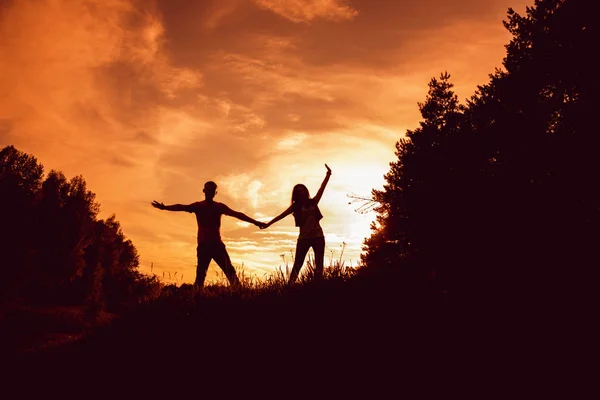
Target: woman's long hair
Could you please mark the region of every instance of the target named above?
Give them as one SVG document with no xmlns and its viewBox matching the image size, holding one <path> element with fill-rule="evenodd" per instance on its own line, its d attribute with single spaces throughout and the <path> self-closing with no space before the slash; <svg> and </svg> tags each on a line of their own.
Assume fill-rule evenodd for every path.
<svg viewBox="0 0 600 400">
<path fill-rule="evenodd" d="M 305 185 L 301 184 L 296 184 L 292 191 L 291 201 L 294 219 L 295 219 L 295 225 L 299 226 L 301 218 L 302 210 L 302 206 L 306 204 L 310 199 L 309 192 Z"/>
<path fill-rule="evenodd" d="M 310 200 L 310 196 L 308 190 L 304 184 L 296 184 L 293 189 L 291 199 L 291 204 L 294 205 L 294 211 L 299 211 L 301 207 L 306 201 Z M 301 194 L 303 189 L 307 195 Z"/>
<path fill-rule="evenodd" d="M 300 226 L 301 217 L 302 211 L 302 206 L 314 201 L 310 196 L 309 192 L 305 185 L 301 184 L 296 184 L 293 189 L 292 194 L 291 200 L 292 208 L 296 226 Z M 320 211 L 317 206 L 317 219 L 321 219 L 323 217 Z"/>
</svg>

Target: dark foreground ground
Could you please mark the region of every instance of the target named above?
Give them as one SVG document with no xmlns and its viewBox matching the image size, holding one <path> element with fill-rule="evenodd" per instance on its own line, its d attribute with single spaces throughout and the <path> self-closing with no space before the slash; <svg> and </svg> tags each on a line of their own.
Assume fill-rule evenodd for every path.
<svg viewBox="0 0 600 400">
<path fill-rule="evenodd" d="M 85 338 L 34 352 L 8 354 L 2 362 L 5 393 L 13 391 L 21 398 L 36 398 L 40 395 L 83 398 L 113 396 L 162 397 L 165 389 L 173 398 L 180 391 L 199 398 L 265 397 L 354 398 L 400 398 L 409 388 L 422 396 L 442 392 L 446 398 L 456 389 L 483 399 L 506 393 L 502 398 L 532 398 L 524 392 L 510 392 L 515 387 L 529 388 L 538 394 L 559 383 L 551 378 L 569 362 L 579 362 L 561 337 L 564 319 L 548 318 L 548 312 L 534 305 L 508 306 L 508 299 L 492 301 L 474 298 L 459 298 L 424 285 L 403 286 L 391 272 L 345 282 L 334 281 L 308 285 L 282 294 L 247 297 L 241 296 L 198 297 L 182 289 L 101 328 Z"/>
</svg>

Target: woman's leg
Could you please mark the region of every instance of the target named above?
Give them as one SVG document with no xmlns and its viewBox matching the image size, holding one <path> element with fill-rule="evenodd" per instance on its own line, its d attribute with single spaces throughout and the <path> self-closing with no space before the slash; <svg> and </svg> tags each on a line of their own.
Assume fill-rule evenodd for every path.
<svg viewBox="0 0 600 400">
<path fill-rule="evenodd" d="M 289 282 L 291 284 L 295 282 L 299 274 L 301 268 L 304 263 L 305 258 L 311 244 L 310 240 L 302 239 L 298 239 L 296 249 L 293 267 L 290 275 Z"/>
<path fill-rule="evenodd" d="M 315 256 L 315 279 L 322 279 L 324 270 L 324 260 L 325 244 L 325 240 L 326 239 L 323 237 L 312 239 L 312 245 Z"/>
</svg>

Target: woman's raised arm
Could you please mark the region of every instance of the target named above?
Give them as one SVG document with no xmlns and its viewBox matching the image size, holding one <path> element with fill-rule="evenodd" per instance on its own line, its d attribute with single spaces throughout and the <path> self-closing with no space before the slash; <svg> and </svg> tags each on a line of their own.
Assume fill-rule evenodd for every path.
<svg viewBox="0 0 600 400">
<path fill-rule="evenodd" d="M 326 163 L 325 166 L 327 169 L 326 177 L 324 179 L 315 197 L 313 198 L 317 204 L 319 202 L 322 196 L 326 186 L 332 173 L 330 168 L 329 168 Z"/>
</svg>

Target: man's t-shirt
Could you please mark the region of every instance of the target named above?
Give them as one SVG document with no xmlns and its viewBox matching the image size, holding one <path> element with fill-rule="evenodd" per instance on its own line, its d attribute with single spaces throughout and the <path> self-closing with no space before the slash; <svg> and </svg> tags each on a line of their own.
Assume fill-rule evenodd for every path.
<svg viewBox="0 0 600 400">
<path fill-rule="evenodd" d="M 230 215 L 231 210 L 225 204 L 213 201 L 209 202 L 205 200 L 190 204 L 187 211 L 191 213 L 195 213 L 198 227 L 197 240 L 198 244 L 209 241 L 221 241 L 220 233 L 221 215 Z"/>
</svg>

